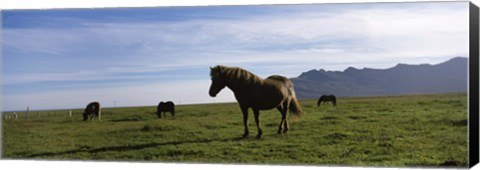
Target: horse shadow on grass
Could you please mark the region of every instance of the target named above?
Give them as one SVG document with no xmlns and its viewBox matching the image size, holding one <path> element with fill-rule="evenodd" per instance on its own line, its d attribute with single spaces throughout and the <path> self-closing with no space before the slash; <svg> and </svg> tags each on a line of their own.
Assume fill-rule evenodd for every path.
<svg viewBox="0 0 480 170">
<path fill-rule="evenodd" d="M 236 141 L 245 140 L 244 138 L 240 137 L 235 137 L 237 138 L 214 139 L 201 139 L 189 141 L 183 141 L 161 142 L 156 142 L 144 144 L 135 145 L 113 146 L 109 147 L 93 148 L 83 148 L 64 151 L 56 152 L 48 152 L 32 154 L 26 156 L 25 158 L 47 157 L 51 157 L 63 155 L 68 155 L 85 152 L 85 153 L 89 153 L 93 154 L 101 152 L 114 151 L 120 152 L 125 151 L 140 150 L 148 148 L 165 146 L 170 145 L 196 144 L 216 142 L 223 142 Z"/>
</svg>

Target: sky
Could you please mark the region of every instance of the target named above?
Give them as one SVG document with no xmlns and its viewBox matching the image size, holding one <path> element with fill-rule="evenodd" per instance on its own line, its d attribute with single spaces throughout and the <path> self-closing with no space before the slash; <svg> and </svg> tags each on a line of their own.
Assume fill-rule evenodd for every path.
<svg viewBox="0 0 480 170">
<path fill-rule="evenodd" d="M 282 5 L 176 7 L 70 9 L 30 10 L 2 10 L 2 47 L 2 110 L 25 110 L 28 106 L 32 110 L 82 108 L 92 101 L 99 101 L 103 107 L 152 106 L 161 101 L 171 100 L 178 104 L 225 102 L 234 102 L 233 92 L 225 88 L 214 99 L 208 95 L 210 81 L 209 66 L 222 65 L 242 67 L 264 78 L 273 74 L 295 77 L 308 70 L 315 69 L 336 70 L 341 71 L 351 66 L 358 68 L 390 68 L 399 63 L 416 64 L 437 64 L 457 56 L 468 57 L 468 2 L 422 2 L 418 3 L 385 3 Z"/>
</svg>

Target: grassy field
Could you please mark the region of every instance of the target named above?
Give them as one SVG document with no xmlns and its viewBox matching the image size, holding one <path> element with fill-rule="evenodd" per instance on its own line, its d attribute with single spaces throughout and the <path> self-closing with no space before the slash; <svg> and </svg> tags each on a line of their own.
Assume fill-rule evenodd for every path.
<svg viewBox="0 0 480 170">
<path fill-rule="evenodd" d="M 68 111 L 46 111 L 38 112 L 31 112 L 27 122 L 20 112 L 18 120 L 3 120 L 3 150 L 2 157 L 7 159 L 74 160 L 137 161 L 203 163 L 278 164 L 302 165 L 392 166 L 401 167 L 406 166 L 425 167 L 445 166 L 466 167 L 468 162 L 467 133 L 467 94 L 440 94 L 382 97 L 346 98 L 338 98 L 338 106 L 334 107 L 330 104 L 317 108 L 315 100 L 300 101 L 306 114 L 302 117 L 289 116 L 290 132 L 282 135 L 276 134 L 281 115 L 277 110 L 261 111 L 261 116 L 264 138 L 260 140 L 255 139 L 256 129 L 250 109 L 250 138 L 240 139 L 243 132 L 241 113 L 237 103 L 198 105 L 187 105 L 177 106 L 176 120 L 167 115 L 167 119 L 158 119 L 154 113 L 156 107 L 118 108 L 103 108 L 101 122 L 83 122 L 81 116 L 82 110 L 73 110 L 73 116 L 68 118 Z"/>
</svg>

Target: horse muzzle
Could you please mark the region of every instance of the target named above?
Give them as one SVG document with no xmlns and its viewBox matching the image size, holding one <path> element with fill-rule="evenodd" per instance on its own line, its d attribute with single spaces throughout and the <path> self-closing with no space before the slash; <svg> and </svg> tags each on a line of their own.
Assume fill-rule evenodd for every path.
<svg viewBox="0 0 480 170">
<path fill-rule="evenodd" d="M 226 86 L 223 86 L 220 88 L 216 86 L 213 86 L 213 83 L 209 90 L 209 95 L 212 97 L 216 97 L 216 95 Z"/>
<path fill-rule="evenodd" d="M 211 92 L 209 92 L 210 97 L 216 97 L 216 94 Z"/>
</svg>

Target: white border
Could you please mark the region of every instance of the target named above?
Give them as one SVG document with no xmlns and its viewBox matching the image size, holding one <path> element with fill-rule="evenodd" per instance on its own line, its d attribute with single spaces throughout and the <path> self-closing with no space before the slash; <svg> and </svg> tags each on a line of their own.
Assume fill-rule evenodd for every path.
<svg viewBox="0 0 480 170">
<path fill-rule="evenodd" d="M 298 4 L 305 3 L 303 4 L 316 3 L 362 3 L 385 2 L 413 2 L 432 1 L 430 0 L 295 0 L 230 0 L 185 0 L 181 1 L 167 0 L 158 1 L 160 0 L 0 0 L 0 9 L 42 9 L 65 8 L 92 8 L 115 7 L 146 7 L 169 6 L 196 6 L 219 5 L 248 5 L 271 4 Z M 464 0 L 432 0 L 436 2 L 449 1 L 466 1 Z M 480 0 L 473 0 L 473 2 L 480 2 Z"/>
<path fill-rule="evenodd" d="M 300 4 L 323 3 L 362 3 L 385 2 L 424 2 L 432 0 L 295 0 L 235 0 L 200 0 L 185 0 L 181 1 L 167 0 L 157 1 L 159 0 L 0 0 L 0 10 L 29 9 L 44 9 L 87 8 L 124 7 L 148 7 L 171 6 L 197 6 L 220 5 L 242 5 L 287 4 Z M 0 167 L 7 169 L 24 169 L 31 168 L 48 170 L 57 169 L 82 170 L 89 169 L 116 169 L 114 170 L 139 169 L 146 170 L 153 169 L 157 170 L 161 168 L 174 169 L 215 169 L 242 170 L 247 169 L 252 170 L 256 169 L 263 170 L 269 168 L 286 170 L 301 169 L 307 170 L 314 169 L 379 169 L 412 169 L 410 168 L 397 168 L 351 167 L 304 166 L 252 165 L 235 165 L 213 164 L 186 164 L 135 162 L 93 162 L 71 161 L 46 161 L 24 160 L 0 160 Z M 471 0 L 475 5 L 480 6 L 480 0 Z M 435 2 L 452 1 L 460 1 L 458 0 L 434 0 Z M 478 165 L 473 168 L 479 170 L 480 166 Z M 426 170 L 424 167 L 422 170 Z"/>
</svg>

